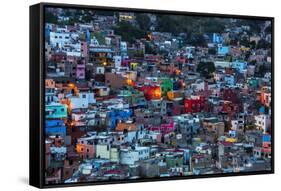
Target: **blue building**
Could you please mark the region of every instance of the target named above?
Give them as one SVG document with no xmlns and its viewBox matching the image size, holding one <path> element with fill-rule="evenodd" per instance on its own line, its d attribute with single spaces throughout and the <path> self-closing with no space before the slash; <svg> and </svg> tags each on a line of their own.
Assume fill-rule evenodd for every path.
<svg viewBox="0 0 281 191">
<path fill-rule="evenodd" d="M 229 47 L 227 46 L 218 46 L 217 53 L 218 51 L 218 55 L 223 55 L 223 56 L 229 53 Z"/>
<path fill-rule="evenodd" d="M 65 124 L 63 120 L 46 120 L 45 125 L 45 132 L 47 136 L 58 135 L 62 136 L 60 137 L 65 137 L 66 135 L 66 128 Z"/>
<path fill-rule="evenodd" d="M 233 75 L 226 75 L 224 78 L 225 83 L 232 86 L 235 84 L 235 79 Z"/>
<path fill-rule="evenodd" d="M 234 62 L 232 62 L 232 68 L 236 69 L 237 71 L 241 73 L 242 72 L 245 70 L 246 70 L 247 66 L 247 62 L 241 61 L 237 61 L 237 60 Z"/>
<path fill-rule="evenodd" d="M 219 44 L 223 43 L 223 38 L 220 34 L 214 33 L 213 32 L 212 41 L 214 43 Z"/>
<path fill-rule="evenodd" d="M 271 142 L 271 135 L 265 134 L 263 134 L 263 142 Z"/>
<path fill-rule="evenodd" d="M 118 121 L 121 120 L 128 120 L 132 115 L 132 111 L 129 109 L 125 109 L 123 110 L 117 110 L 109 111 L 107 114 L 107 116 L 108 124 L 111 129 L 115 129 L 116 126 Z"/>
</svg>

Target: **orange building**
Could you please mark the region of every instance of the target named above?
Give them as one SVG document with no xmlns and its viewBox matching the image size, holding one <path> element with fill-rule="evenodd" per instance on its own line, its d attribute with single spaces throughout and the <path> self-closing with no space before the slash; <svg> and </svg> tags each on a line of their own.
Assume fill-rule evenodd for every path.
<svg viewBox="0 0 281 191">
<path fill-rule="evenodd" d="M 118 131 L 122 131 L 126 130 L 129 131 L 133 131 L 137 130 L 137 128 L 135 124 L 131 123 L 118 123 L 115 130 Z"/>
</svg>

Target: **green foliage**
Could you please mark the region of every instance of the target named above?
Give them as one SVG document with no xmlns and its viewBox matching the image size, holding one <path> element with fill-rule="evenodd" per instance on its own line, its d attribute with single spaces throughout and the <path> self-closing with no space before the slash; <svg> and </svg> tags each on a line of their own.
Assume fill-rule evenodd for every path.
<svg viewBox="0 0 281 191">
<path fill-rule="evenodd" d="M 262 38 L 259 42 L 258 40 L 257 47 L 259 49 L 267 49 L 271 48 L 271 43 L 270 43 L 263 39 Z"/>
<path fill-rule="evenodd" d="M 57 24 L 58 23 L 57 18 L 54 14 L 48 11 L 46 11 L 45 14 L 45 22 L 48 23 Z"/>
<path fill-rule="evenodd" d="M 203 77 L 207 78 L 207 79 L 212 77 L 212 74 L 215 70 L 215 66 L 213 62 L 200 62 L 197 67 L 197 72 L 199 72 Z"/>
<path fill-rule="evenodd" d="M 208 50 L 208 54 L 213 55 L 215 55 L 217 52 L 215 48 L 209 48 Z"/>
<path fill-rule="evenodd" d="M 245 36 L 241 38 L 243 39 L 240 40 L 240 45 L 242 45 L 246 47 L 250 47 L 250 42 L 248 37 Z"/>
<path fill-rule="evenodd" d="M 144 38 L 146 33 L 146 32 L 131 24 L 128 22 L 122 21 L 115 27 L 113 27 L 114 30 L 116 34 L 122 36 L 122 40 L 126 41 L 130 43 L 136 42 L 134 41 L 137 39 Z"/>
<path fill-rule="evenodd" d="M 140 29 L 143 30 L 149 30 L 150 24 L 150 18 L 146 15 L 148 14 L 138 13 L 140 14 L 136 14 L 136 20 L 138 24 Z"/>
<path fill-rule="evenodd" d="M 190 40 L 190 42 L 188 42 L 194 46 L 206 47 L 207 46 L 207 42 L 203 35 L 201 34 L 194 34 Z"/>
<path fill-rule="evenodd" d="M 106 16 L 114 16 L 115 14 L 115 12 L 111 11 L 104 11 L 98 10 L 100 11 L 95 11 L 96 16 L 97 15 Z"/>
<path fill-rule="evenodd" d="M 250 43 L 250 47 L 251 49 L 255 49 L 257 44 L 256 45 L 256 41 L 251 41 Z"/>
<path fill-rule="evenodd" d="M 229 62 L 232 62 L 233 58 L 232 59 L 232 55 L 228 54 L 225 56 L 225 60 Z"/>
<path fill-rule="evenodd" d="M 157 52 L 154 47 L 152 47 L 147 41 L 145 44 L 145 54 L 151 54 L 156 55 L 157 53 Z"/>
<path fill-rule="evenodd" d="M 214 18 L 200 17 L 191 16 L 171 15 L 157 15 L 157 20 L 158 24 L 157 25 L 156 30 L 162 32 L 170 32 L 174 34 L 177 34 L 185 32 L 186 33 L 197 33 L 201 34 L 210 33 L 220 33 L 224 30 L 227 19 Z"/>
<path fill-rule="evenodd" d="M 264 75 L 266 72 L 267 71 L 265 65 L 263 64 L 259 66 L 257 74 L 260 76 L 264 76 Z"/>
<path fill-rule="evenodd" d="M 252 20 L 246 19 L 242 19 L 237 21 L 237 26 L 241 25 L 242 26 L 249 26 L 250 28 L 250 33 L 260 33 L 261 31 L 261 25 L 265 22 L 261 20 Z"/>
<path fill-rule="evenodd" d="M 92 20 L 92 16 L 88 14 L 84 14 L 82 17 L 82 21 L 86 23 L 90 23 Z"/>
<path fill-rule="evenodd" d="M 99 32 L 91 32 L 90 34 L 91 40 L 94 36 L 96 38 L 100 45 L 106 44 L 105 43 L 105 37 Z"/>
<path fill-rule="evenodd" d="M 169 15 L 157 15 L 157 20 L 158 24 L 157 25 L 156 30 L 162 32 L 169 32 L 175 35 L 177 35 L 180 33 L 186 33 L 187 35 L 185 42 L 188 43 L 196 45 L 205 45 L 205 43 L 203 39 L 203 34 L 212 33 L 220 33 L 225 29 L 225 25 L 227 21 L 227 19 L 214 18 L 200 17 L 191 16 Z"/>
</svg>

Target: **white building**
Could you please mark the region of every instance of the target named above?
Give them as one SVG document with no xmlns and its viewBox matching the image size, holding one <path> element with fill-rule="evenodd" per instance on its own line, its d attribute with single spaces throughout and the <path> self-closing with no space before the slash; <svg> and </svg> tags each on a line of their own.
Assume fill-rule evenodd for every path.
<svg viewBox="0 0 281 191">
<path fill-rule="evenodd" d="M 86 114 L 82 113 L 72 113 L 71 117 L 72 115 L 72 120 L 77 121 L 78 121 L 82 120 L 86 118 Z"/>
<path fill-rule="evenodd" d="M 269 128 L 271 123 L 271 120 L 269 115 L 261 114 L 260 115 L 256 115 L 255 118 L 255 122 L 256 128 L 263 131 L 264 134 L 267 130 L 268 131 Z"/>
<path fill-rule="evenodd" d="M 105 68 L 103 67 L 97 67 L 96 70 L 96 74 L 104 74 L 105 72 Z"/>
<path fill-rule="evenodd" d="M 201 91 L 205 90 L 206 85 L 205 87 L 206 82 L 203 80 L 200 79 L 196 80 L 196 82 L 191 84 L 191 89 L 193 89 L 195 91 Z"/>
<path fill-rule="evenodd" d="M 109 144 L 97 144 L 96 147 L 96 157 L 104 159 L 108 159 L 113 162 L 119 162 L 119 149 L 115 147 L 111 147 L 111 145 Z"/>
<path fill-rule="evenodd" d="M 216 68 L 219 67 L 226 68 L 230 68 L 231 66 L 231 62 L 223 61 L 215 61 L 214 63 Z"/>
<path fill-rule="evenodd" d="M 70 34 L 68 33 L 64 33 L 50 32 L 50 43 L 52 47 L 56 47 L 57 46 L 61 48 L 66 44 L 70 43 Z"/>
<path fill-rule="evenodd" d="M 71 105 L 72 109 L 79 109 L 88 108 L 89 104 L 97 103 L 96 102 L 96 101 L 94 97 L 94 93 L 88 92 L 81 92 L 80 91 L 79 96 L 74 96 L 70 97 Z"/>
<path fill-rule="evenodd" d="M 116 68 L 121 67 L 121 59 L 122 61 L 121 56 L 115 56 L 113 57 L 114 59 L 114 63 Z"/>
<path fill-rule="evenodd" d="M 134 149 L 121 149 L 120 152 L 120 163 L 123 164 L 131 165 L 135 164 L 136 161 L 148 159 L 149 158 L 150 148 L 148 147 L 137 147 Z"/>
</svg>

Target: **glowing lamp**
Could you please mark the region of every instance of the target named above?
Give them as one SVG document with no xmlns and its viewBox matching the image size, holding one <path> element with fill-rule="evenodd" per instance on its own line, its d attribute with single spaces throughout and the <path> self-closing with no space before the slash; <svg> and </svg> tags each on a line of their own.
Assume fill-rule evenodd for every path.
<svg viewBox="0 0 281 191">
<path fill-rule="evenodd" d="M 169 100 L 173 100 L 174 98 L 174 93 L 172 91 L 168 91 L 170 92 L 167 92 L 167 97 Z"/>
<path fill-rule="evenodd" d="M 75 86 L 75 84 L 71 83 L 69 83 L 68 86 L 69 87 L 73 89 Z"/>
<path fill-rule="evenodd" d="M 154 96 L 156 99 L 161 98 L 161 91 L 160 87 L 156 87 L 158 88 L 155 88 L 154 92 Z"/>
<path fill-rule="evenodd" d="M 129 86 L 133 86 L 133 82 L 134 84 L 133 80 L 129 79 L 127 79 L 127 83 Z"/>
</svg>

